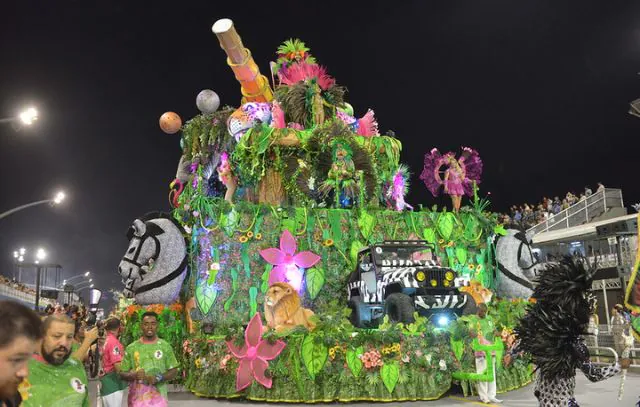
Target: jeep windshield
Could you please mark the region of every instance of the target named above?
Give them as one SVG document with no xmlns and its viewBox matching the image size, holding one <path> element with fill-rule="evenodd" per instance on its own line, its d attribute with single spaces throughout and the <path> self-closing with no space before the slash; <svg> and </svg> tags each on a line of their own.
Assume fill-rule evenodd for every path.
<svg viewBox="0 0 640 407">
<path fill-rule="evenodd" d="M 375 262 L 377 266 L 391 267 L 424 266 L 428 265 L 436 260 L 431 248 L 428 246 L 377 246 L 373 252 Z"/>
</svg>

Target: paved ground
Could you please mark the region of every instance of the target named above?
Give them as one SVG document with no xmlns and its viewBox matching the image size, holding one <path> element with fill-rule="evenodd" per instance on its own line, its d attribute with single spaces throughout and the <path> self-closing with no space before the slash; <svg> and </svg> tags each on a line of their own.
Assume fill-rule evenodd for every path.
<svg viewBox="0 0 640 407">
<path fill-rule="evenodd" d="M 618 390 L 620 382 L 620 375 L 600 383 L 590 383 L 579 373 L 577 377 L 577 399 L 581 407 L 634 407 L 640 396 L 640 373 L 629 373 L 626 380 L 624 397 L 621 401 L 617 400 Z M 192 407 L 203 406 L 238 407 L 247 405 L 267 407 L 273 407 L 277 404 L 251 403 L 247 401 L 233 401 L 206 399 L 198 398 L 189 393 L 169 393 L 170 398 L 169 407 Z M 476 405 L 488 406 L 480 402 L 475 398 L 465 398 L 461 395 L 451 394 L 439 400 L 425 402 L 379 403 L 385 407 L 452 406 L 465 407 Z M 537 403 L 533 395 L 533 389 L 531 385 L 520 389 L 497 396 L 504 401 L 500 406 L 515 407 L 536 407 Z M 90 387 L 92 400 L 92 406 L 95 406 L 95 383 Z M 315 404 L 315 406 L 335 406 L 335 404 Z M 349 403 L 363 406 L 371 403 Z M 122 406 L 126 407 L 126 398 Z"/>
</svg>

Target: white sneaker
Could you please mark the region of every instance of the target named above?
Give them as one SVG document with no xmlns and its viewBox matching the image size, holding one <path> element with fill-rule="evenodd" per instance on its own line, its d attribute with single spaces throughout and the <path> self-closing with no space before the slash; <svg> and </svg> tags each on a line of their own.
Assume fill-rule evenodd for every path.
<svg viewBox="0 0 640 407">
<path fill-rule="evenodd" d="M 491 403 L 490 402 L 488 399 L 484 399 L 480 398 L 480 400 L 479 398 L 480 402 L 487 404 Z"/>
<path fill-rule="evenodd" d="M 498 404 L 502 403 L 503 401 L 499 399 L 495 398 L 489 398 L 490 402 Z"/>
</svg>

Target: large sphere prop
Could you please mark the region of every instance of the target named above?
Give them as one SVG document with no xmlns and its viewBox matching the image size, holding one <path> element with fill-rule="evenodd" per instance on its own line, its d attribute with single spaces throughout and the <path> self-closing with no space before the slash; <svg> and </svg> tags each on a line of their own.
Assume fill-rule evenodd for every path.
<svg viewBox="0 0 640 407">
<path fill-rule="evenodd" d="M 210 114 L 215 112 L 219 108 L 220 104 L 220 99 L 218 95 L 213 91 L 208 89 L 204 89 L 197 96 L 196 100 L 196 104 L 198 108 L 202 113 L 206 114 Z"/>
<path fill-rule="evenodd" d="M 182 121 L 179 115 L 173 112 L 166 112 L 160 117 L 159 122 L 161 128 L 165 133 L 169 134 L 173 134 L 179 131 L 182 125 Z"/>
</svg>

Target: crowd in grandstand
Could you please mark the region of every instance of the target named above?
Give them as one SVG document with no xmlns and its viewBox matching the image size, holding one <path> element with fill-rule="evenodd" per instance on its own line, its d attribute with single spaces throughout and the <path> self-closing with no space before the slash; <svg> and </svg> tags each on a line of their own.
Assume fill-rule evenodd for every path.
<svg viewBox="0 0 640 407">
<path fill-rule="evenodd" d="M 552 198 L 545 197 L 537 204 L 532 204 L 526 203 L 522 205 L 513 205 L 510 209 L 510 213 L 501 215 L 501 221 L 505 224 L 514 224 L 526 229 L 552 218 L 559 213 L 573 205 L 586 199 L 594 193 L 592 189 L 586 186 L 583 192 L 576 194 L 570 191 L 561 199 L 558 195 Z M 604 191 L 605 187 L 602 183 L 597 183 L 596 193 Z"/>
</svg>

